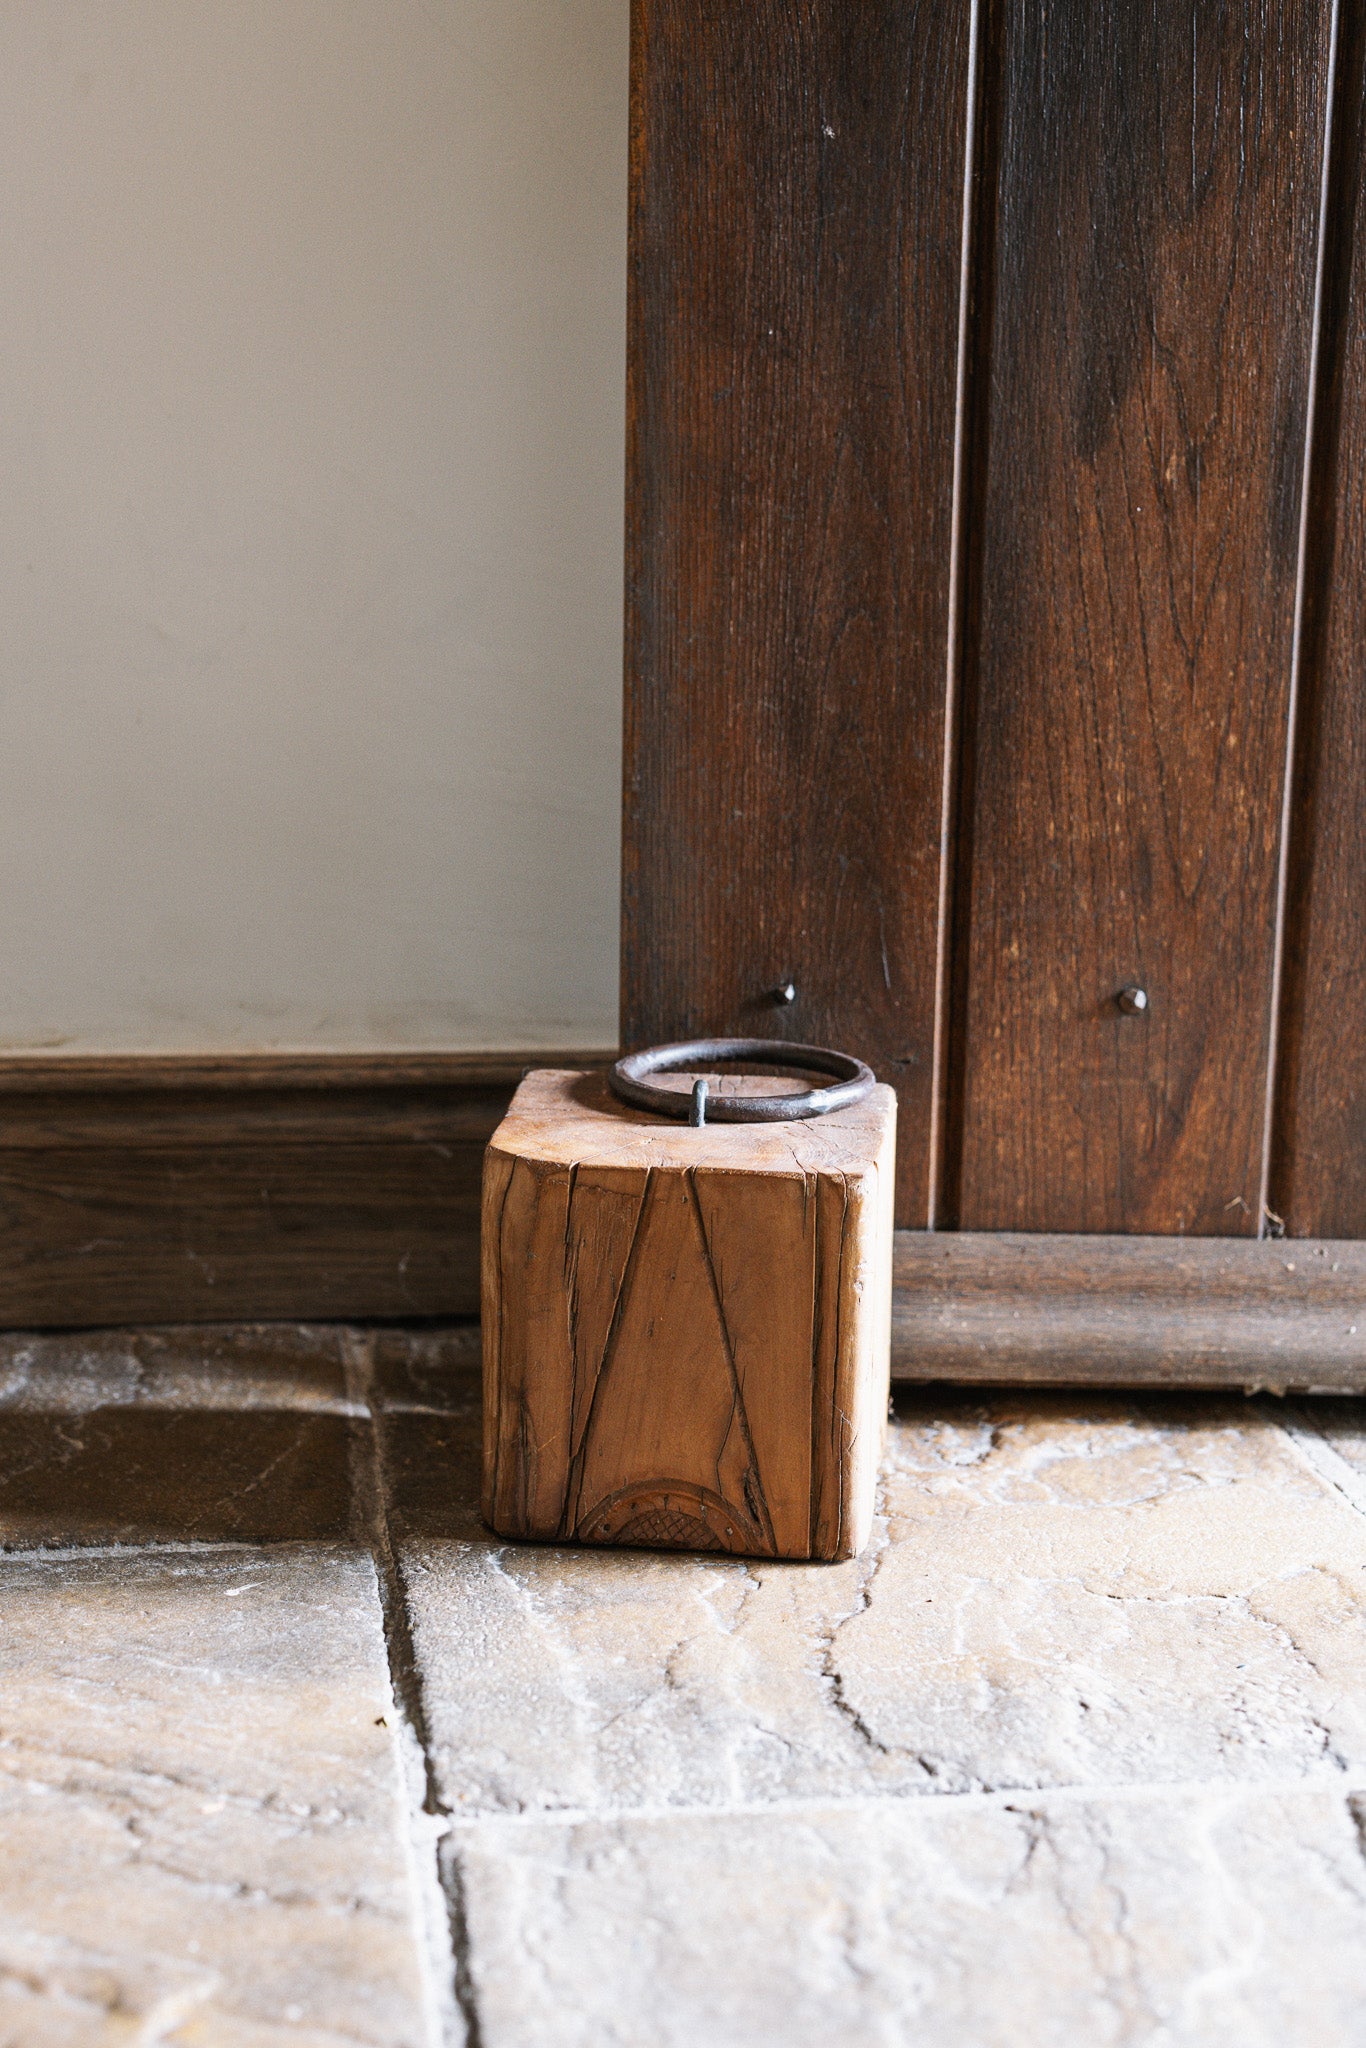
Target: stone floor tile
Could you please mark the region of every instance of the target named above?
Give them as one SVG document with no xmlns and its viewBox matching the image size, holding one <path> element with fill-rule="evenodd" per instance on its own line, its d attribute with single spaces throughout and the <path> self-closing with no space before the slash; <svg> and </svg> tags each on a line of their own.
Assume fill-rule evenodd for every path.
<svg viewBox="0 0 1366 2048">
<path fill-rule="evenodd" d="M 160 1329 L 27 1334 L 0 1331 L 0 1412 L 69 1413 L 122 1405 L 243 1410 L 257 1406 L 277 1411 L 346 1409 L 347 1353 L 361 1341 L 354 1332 L 332 1325 L 270 1324 L 230 1326 L 179 1326 Z"/>
<path fill-rule="evenodd" d="M 1162 1795 L 880 1801 L 780 1813 L 597 1818 L 579 1823 L 484 1821 L 457 1834 L 484 2048 L 880 2048 L 1243 2048 L 1352 2048 L 1366 2037 L 1366 1869 L 1348 1801 L 1341 1795 L 1225 1787 Z"/>
<path fill-rule="evenodd" d="M 1221 1777 L 1283 1778 L 1366 1767 L 1366 1520 L 1256 1405 L 1220 1398 L 910 1395 L 901 1397 L 886 1460 L 881 1531 L 864 1560 L 839 1566 L 769 1565 L 699 1557 L 562 1550 L 498 1542 L 477 1521 L 477 1404 L 471 1386 L 464 1408 L 396 1414 L 385 1424 L 402 1560 L 441 1792 L 454 1811 L 531 1812 L 662 1803 L 697 1804 Z"/>
<path fill-rule="evenodd" d="M 479 1377 L 467 1370 L 448 1373 L 416 1386 L 402 1370 L 401 1359 L 381 1379 L 377 1371 L 374 1397 L 390 1519 L 395 1536 L 404 1539 L 455 1538 L 484 1541 L 487 1537 L 480 1514 L 482 1399 Z"/>
<path fill-rule="evenodd" d="M 365 1340 L 371 1360 L 375 1395 L 379 1403 L 395 1409 L 434 1413 L 450 1408 L 465 1409 L 471 1396 L 479 1400 L 482 1347 L 480 1324 L 468 1321 L 415 1329 L 378 1328 L 366 1333 Z"/>
<path fill-rule="evenodd" d="M 888 1535 L 868 1605 L 840 1635 L 841 1697 L 876 1747 L 921 1759 L 941 1788 L 1220 1776 L 1277 1776 L 1366 1765 L 1366 1519 L 1312 1469 L 1280 1425 L 1243 1400 L 1143 1403 L 1058 1396 L 1041 1401 L 1006 1397 L 955 1414 L 930 1400 L 907 1404 L 891 1445 L 885 1489 Z M 918 1683 L 906 1685 L 907 1657 L 913 1654 Z"/>
<path fill-rule="evenodd" d="M 457 1922 L 464 1910 L 484 2044 L 903 2044 L 1365 2045 L 1362 1922 L 1366 1889 L 1366 1432 L 1357 1403 L 901 1391 L 884 1469 L 878 1540 L 860 1562 L 831 1567 L 512 1546 L 480 1523 L 478 1330 L 467 1325 L 427 1329 L 241 1328 L 0 1339 L 0 1545 L 70 1545 L 66 1554 L 0 1558 L 0 2047 L 427 2048 L 437 2005 L 453 1991 L 415 1929 L 413 1881 L 374 1571 L 347 1531 L 383 1504 L 408 1611 L 391 1610 L 400 1673 L 430 1740 L 433 1792 L 456 1818 L 446 1849 Z M 81 1557 L 75 1545 L 169 1545 Z"/>
<path fill-rule="evenodd" d="M 428 2038 L 385 1649 L 373 1567 L 367 1554 L 344 1547 L 289 1546 L 268 1550 L 204 1549 L 3 1561 L 0 1570 L 0 2041 L 8 2048 L 155 2042 L 174 2048 L 419 2048 Z"/>
<path fill-rule="evenodd" d="M 350 1521 L 349 1465 L 356 1446 L 357 1405 L 347 1392 L 347 1350 L 360 1340 L 337 1329 L 283 1326 L 0 1338 L 0 1547 L 118 1543 L 324 1540 L 346 1536 Z"/>
<path fill-rule="evenodd" d="M 343 1414 L 253 1411 L 243 1413 L 113 1407 L 78 1415 L 0 1414 L 0 1545 L 8 1549 L 167 1542 L 274 1542 L 345 1537 L 350 1524 L 349 1466 L 358 1425 Z"/>
<path fill-rule="evenodd" d="M 485 1534 L 479 1512 L 482 1398 L 478 1325 L 458 1325 L 431 1332 L 375 1331 L 369 1340 L 370 1396 L 377 1422 L 389 1520 L 395 1540 L 450 1537 L 483 1539 Z"/>
</svg>

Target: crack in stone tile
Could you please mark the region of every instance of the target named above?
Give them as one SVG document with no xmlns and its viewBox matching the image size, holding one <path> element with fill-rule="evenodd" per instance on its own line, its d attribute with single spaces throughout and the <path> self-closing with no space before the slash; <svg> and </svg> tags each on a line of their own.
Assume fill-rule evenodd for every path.
<svg viewBox="0 0 1366 2048">
<path fill-rule="evenodd" d="M 1353 1793 L 1348 1795 L 1347 1802 L 1348 1812 L 1354 1829 L 1358 1851 L 1366 1867 L 1366 1793 Z"/>
<path fill-rule="evenodd" d="M 720 1634 L 734 1636 L 747 1621 L 752 1604 L 763 1593 L 764 1579 L 749 1558 L 734 1558 L 721 1563 L 710 1563 L 702 1568 L 703 1575 L 698 1583 L 690 1587 L 691 1594 L 709 1609 L 714 1626 Z M 729 1623 L 724 1619 L 716 1605 L 715 1593 L 738 1579 L 744 1589 L 739 1603 Z"/>
<path fill-rule="evenodd" d="M 875 1753 L 884 1756 L 908 1753 L 882 1742 L 848 1696 L 844 1674 L 839 1667 L 837 1649 L 840 1634 L 853 1621 L 870 1610 L 878 1575 L 892 1548 L 891 1530 L 880 1493 L 870 1544 L 857 1562 L 856 1596 L 854 1605 L 823 1629 L 818 1639 L 821 1653 L 820 1674 L 831 1706 L 862 1744 Z M 916 1758 L 925 1769 L 924 1759 Z"/>
<path fill-rule="evenodd" d="M 1359 1515 L 1366 1516 L 1366 1476 L 1336 1449 L 1310 1410 L 1295 1405 L 1279 1412 L 1259 1402 L 1262 1421 L 1291 1444 L 1303 1464 Z"/>
<path fill-rule="evenodd" d="M 375 1901 L 351 1892 L 332 1892 L 304 1887 L 281 1889 L 237 1879 L 215 1878 L 178 1862 L 158 1848 L 135 1819 L 125 1818 L 120 1827 L 132 1842 L 129 1863 L 140 1868 L 155 1870 L 191 1891 L 211 1897 L 273 1907 L 285 1911 L 320 1909 L 344 1916 L 366 1914 L 390 1917 Z"/>
</svg>

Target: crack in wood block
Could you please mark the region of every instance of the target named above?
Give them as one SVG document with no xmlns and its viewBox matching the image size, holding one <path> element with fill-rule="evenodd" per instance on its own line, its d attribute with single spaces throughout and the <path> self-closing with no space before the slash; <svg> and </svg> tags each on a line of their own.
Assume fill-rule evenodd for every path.
<svg viewBox="0 0 1366 2048">
<path fill-rule="evenodd" d="M 847 1558 L 866 1542 L 887 1405 L 895 1095 L 884 1086 L 857 1107 L 804 1123 L 690 1127 L 655 1119 L 616 1102 L 601 1075 L 542 1070 L 525 1078 L 485 1157 L 483 1258 L 486 1518 L 498 1533 L 515 1538 L 650 1546 L 790 1558 Z"/>
</svg>

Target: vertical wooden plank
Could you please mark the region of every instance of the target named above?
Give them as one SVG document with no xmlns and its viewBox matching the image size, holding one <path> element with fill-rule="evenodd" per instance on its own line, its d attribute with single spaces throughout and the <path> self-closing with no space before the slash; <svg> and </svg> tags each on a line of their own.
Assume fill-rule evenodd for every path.
<svg viewBox="0 0 1366 2048">
<path fill-rule="evenodd" d="M 1366 20 L 1358 7 L 1342 15 L 1324 290 L 1315 486 L 1312 503 L 1297 787 L 1293 819 L 1279 1102 L 1273 1148 L 1270 1206 L 1292 1236 L 1366 1237 L 1366 191 Z"/>
<path fill-rule="evenodd" d="M 1238 1234 L 1258 1231 L 1285 759 L 1331 16 L 1330 0 L 1001 1 L 994 59 L 997 175 L 988 326 L 990 358 L 971 684 L 965 698 L 965 810 L 970 864 L 962 899 L 957 1218 L 964 1228 Z M 1115 998 L 1129 984 L 1148 993 L 1146 1013 L 1125 1016 Z"/>
<path fill-rule="evenodd" d="M 623 1038 L 631 1045 L 717 1031 L 831 1042 L 864 1056 L 897 1088 L 901 1105 L 900 1217 L 911 1225 L 927 1218 L 969 0 L 746 0 L 634 0 Z M 778 1009 L 769 992 L 790 979 L 798 1000 Z"/>
</svg>

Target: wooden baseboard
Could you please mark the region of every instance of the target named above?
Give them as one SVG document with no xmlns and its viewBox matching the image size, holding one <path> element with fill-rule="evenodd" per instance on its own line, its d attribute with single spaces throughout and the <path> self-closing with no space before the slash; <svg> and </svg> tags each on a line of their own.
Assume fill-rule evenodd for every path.
<svg viewBox="0 0 1366 2048">
<path fill-rule="evenodd" d="M 249 1321 L 454 1318 L 477 1314 L 479 1199 L 483 1149 L 523 1072 L 533 1064 L 600 1066 L 613 1055 L 600 1050 L 554 1054 L 0 1057 L 0 1328 Z M 1366 1242 L 897 1233 L 892 1371 L 902 1381 L 1266 1387 L 1299 1391 L 1366 1391 Z"/>
<path fill-rule="evenodd" d="M 534 1064 L 596 1065 L 613 1055 L 596 1051 L 557 1054 L 117 1056 L 102 1058 L 28 1055 L 0 1058 L 0 1326 L 15 1328 L 204 1321 L 453 1317 L 477 1314 L 480 1176 L 483 1150 L 524 1070 Z"/>
<path fill-rule="evenodd" d="M 896 1380 L 1126 1386 L 1174 1385 L 1329 1393 L 1366 1392 L 1366 1242 L 1343 1241 L 897 1232 L 894 1264 L 893 1375 Z"/>
</svg>

